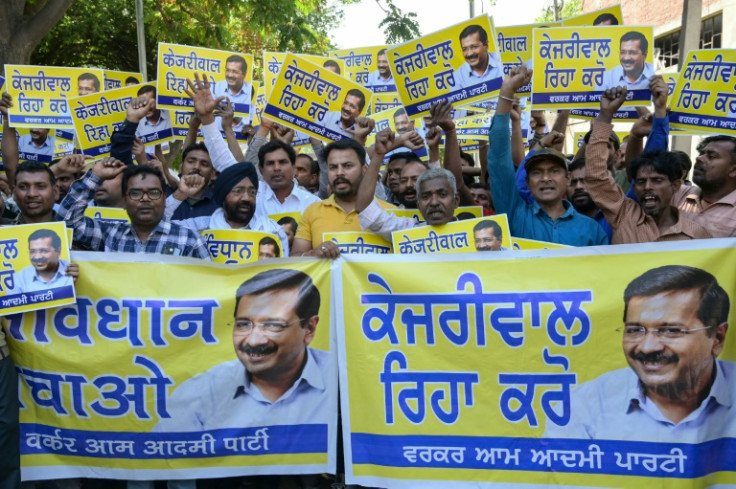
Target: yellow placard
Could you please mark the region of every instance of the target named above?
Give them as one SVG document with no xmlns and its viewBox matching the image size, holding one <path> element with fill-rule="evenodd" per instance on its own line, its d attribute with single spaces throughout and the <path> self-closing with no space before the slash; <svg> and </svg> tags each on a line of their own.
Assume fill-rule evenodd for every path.
<svg viewBox="0 0 736 489">
<path fill-rule="evenodd" d="M 573 133 L 573 140 L 575 144 L 575 151 L 582 147 L 584 143 L 584 138 L 588 131 L 577 131 Z M 623 142 L 624 138 L 629 136 L 630 133 L 627 131 L 612 131 L 619 137 L 619 141 Z"/>
<path fill-rule="evenodd" d="M 295 55 L 288 53 L 263 113 L 266 116 L 287 126 L 325 141 L 339 140 L 351 136 L 356 118 L 366 113 L 371 99 L 370 91 L 345 78 Z"/>
<path fill-rule="evenodd" d="M 0 316 L 4 315 L 71 304 L 75 303 L 75 291 L 73 277 L 66 274 L 70 263 L 68 236 L 64 222 L 52 222 L 48 223 L 10 226 L 0 228 L 0 250 L 3 257 L 0 272 Z"/>
<path fill-rule="evenodd" d="M 254 102 L 254 109 L 252 114 L 252 118 L 250 124 L 255 127 L 259 126 L 261 123 L 261 115 L 266 103 L 267 99 L 265 92 L 265 86 L 261 83 L 257 82 L 253 82 L 253 87 L 255 95 Z"/>
<path fill-rule="evenodd" d="M 736 78 L 736 50 L 707 50 L 689 51 L 670 102 L 671 110 L 669 117 L 672 128 L 696 130 L 717 133 L 736 134 L 736 94 L 733 88 L 733 83 Z"/>
<path fill-rule="evenodd" d="M 661 75 L 668 86 L 668 98 L 672 97 L 674 93 L 680 73 L 676 72 L 674 73 L 664 73 Z"/>
<path fill-rule="evenodd" d="M 736 462 L 730 450 L 713 450 L 713 446 L 731 446 L 736 436 L 733 403 L 714 401 L 719 397 L 730 399 L 735 387 L 730 378 L 736 370 L 736 337 L 725 325 L 736 322 L 736 311 L 719 306 L 736 298 L 734 239 L 575 248 L 543 252 L 397 256 L 389 257 L 347 256 L 334 283 L 341 357 L 340 382 L 347 483 L 370 487 L 452 489 L 560 488 L 692 489 L 710 487 L 730 487 L 736 484 Z M 671 400 L 691 420 L 674 424 L 656 405 L 655 393 L 639 387 L 641 383 L 670 388 L 691 354 L 708 366 L 686 385 L 677 385 L 678 392 L 700 392 L 710 405 Z M 718 319 L 706 319 L 721 332 L 716 350 L 709 349 L 712 339 L 701 330 L 665 339 L 663 325 L 687 320 L 687 329 L 700 327 L 708 312 L 693 312 L 707 302 L 693 282 L 695 276 L 719 297 Z M 646 329 L 641 335 L 622 332 L 625 319 Z M 603 271 L 582 281 L 571 269 Z M 653 355 L 670 355 L 667 366 Z M 657 354 L 646 351 L 656 343 Z M 633 297 L 623 301 L 626 289 Z"/>
<path fill-rule="evenodd" d="M 515 250 L 533 250 L 548 249 L 571 248 L 571 246 L 548 242 L 529 239 L 522 238 L 512 237 L 512 248 Z"/>
<path fill-rule="evenodd" d="M 49 163 L 54 159 L 58 145 L 56 141 L 56 130 L 52 129 L 28 128 L 17 128 L 18 154 L 19 161 L 37 161 Z"/>
<path fill-rule="evenodd" d="M 8 118 L 12 127 L 74 128 L 70 112 L 69 99 L 76 96 L 102 91 L 103 71 L 98 69 L 19 65 L 5 65 L 5 74 L 7 81 L 6 89 L 13 99 L 13 106 L 9 108 Z"/>
<path fill-rule="evenodd" d="M 621 7 L 619 4 L 612 6 L 565 19 L 562 20 L 563 26 L 596 26 L 619 25 L 624 25 Z"/>
<path fill-rule="evenodd" d="M 373 130 L 366 140 L 366 147 L 375 143 L 375 138 L 377 133 L 385 129 L 389 129 L 396 133 L 397 137 L 411 131 L 417 131 L 420 135 L 424 135 L 425 131 L 423 121 L 419 120 L 410 120 L 406 110 L 401 106 L 380 112 L 376 112 L 367 116 L 377 122 Z M 413 151 L 422 161 L 427 161 L 429 157 L 427 146 L 425 145 L 420 148 L 415 150 L 411 150 L 403 146 L 395 149 L 384 155 L 384 159 L 383 164 L 386 164 L 391 155 L 398 152 Z"/>
<path fill-rule="evenodd" d="M 278 258 L 283 257 L 280 238 L 274 234 L 257 231 L 245 230 L 208 230 L 201 233 L 213 262 L 229 264 L 242 264 L 270 258 Z"/>
<path fill-rule="evenodd" d="M 487 112 L 485 113 L 468 116 L 455 120 L 457 138 L 462 140 L 473 139 L 487 139 L 494 112 Z"/>
<path fill-rule="evenodd" d="M 330 51 L 329 55 L 334 58 L 343 62 L 344 66 L 343 75 L 348 77 L 351 80 L 367 88 L 371 85 L 371 80 L 376 80 L 378 76 L 378 53 L 386 50 L 387 46 L 374 46 Z M 387 80 L 373 87 L 372 91 L 377 92 L 381 92 L 396 91 L 395 84 L 392 80 Z"/>
<path fill-rule="evenodd" d="M 433 103 L 444 100 L 463 105 L 490 98 L 498 94 L 504 76 L 503 65 L 496 46 L 496 36 L 490 16 L 483 15 L 388 49 L 388 57 L 400 96 L 411 119 L 428 113 Z"/>
<path fill-rule="evenodd" d="M 396 231 L 392 233 L 393 248 L 398 254 L 473 252 L 478 251 L 496 251 L 510 249 L 512 245 L 506 213 L 498 215 L 451 222 L 441 226 L 420 226 L 405 230 Z"/>
<path fill-rule="evenodd" d="M 143 80 L 142 74 L 137 72 L 133 72 L 109 70 L 104 70 L 104 90 L 111 90 L 142 84 Z"/>
<path fill-rule="evenodd" d="M 650 100 L 649 81 L 654 74 L 653 57 L 653 28 L 649 26 L 619 26 L 615 27 L 564 27 L 534 30 L 533 75 L 532 81 L 534 89 L 531 102 L 535 109 L 576 109 L 599 108 L 601 96 L 604 90 L 621 85 L 627 86 L 628 92 L 624 106 L 648 105 Z"/>
<path fill-rule="evenodd" d="M 104 92 L 72 98 L 69 103 L 77 139 L 77 143 L 84 154 L 96 158 L 110 156 L 110 138 L 113 132 L 119 128 L 126 119 L 126 113 L 128 105 L 137 95 L 140 85 L 115 89 Z M 171 138 L 171 129 L 169 126 L 167 134 L 169 139 Z"/>
<path fill-rule="evenodd" d="M 504 67 L 504 75 L 508 75 L 513 68 L 517 66 L 524 65 L 531 67 L 532 61 L 533 43 L 533 30 L 536 28 L 545 28 L 562 26 L 560 22 L 552 22 L 548 23 L 544 23 L 514 26 L 496 27 L 497 43 L 498 48 Z M 518 89 L 515 93 L 520 96 L 529 96 L 532 90 L 531 81 L 530 83 Z"/>
<path fill-rule="evenodd" d="M 337 432 L 337 364 L 331 329 L 330 260 L 262 262 L 239 266 L 226 266 L 201 260 L 153 254 L 73 252 L 74 260 L 80 267 L 77 304 L 9 317 L 4 325 L 18 375 L 23 479 L 46 480 L 50 472 L 72 477 L 171 479 L 219 478 L 268 473 L 301 474 L 312 471 L 334 473 Z M 277 383 L 268 379 L 264 385 L 259 380 L 288 366 L 299 371 L 272 403 L 264 401 L 266 389 Z M 251 327 L 235 324 L 235 318 L 253 320 Z M 259 333 L 268 338 L 252 351 Z M 292 301 L 294 287 L 306 295 Z M 242 293 L 244 287 L 254 294 Z"/>
<path fill-rule="evenodd" d="M 333 232 L 329 233 L 325 232 L 323 235 L 323 242 L 332 241 L 337 245 L 341 253 L 348 254 L 364 253 L 375 254 L 387 254 L 392 252 L 392 248 L 391 243 L 382 238 L 380 235 L 368 232 Z"/>
<path fill-rule="evenodd" d="M 271 89 L 275 83 L 282 66 L 287 53 L 283 52 L 263 52 L 264 80 L 264 85 L 266 97 L 270 96 Z M 345 65 L 343 60 L 330 57 L 299 53 L 299 57 L 330 70 L 339 75 L 345 74 Z"/>
<path fill-rule="evenodd" d="M 402 105 L 398 92 L 379 92 L 373 94 L 371 104 L 371 106 L 373 113 L 377 113 L 396 108 L 401 107 Z"/>
<path fill-rule="evenodd" d="M 635 108 L 622 108 L 613 115 L 614 122 L 633 122 L 639 119 L 639 115 Z M 600 111 L 597 109 L 570 109 L 570 117 L 577 119 L 588 120 L 594 119 L 598 116 Z"/>
<path fill-rule="evenodd" d="M 129 223 L 130 221 L 127 211 L 121 208 L 94 206 L 87 206 L 84 212 L 84 216 L 90 218 L 108 222 L 125 222 Z"/>
<path fill-rule="evenodd" d="M 184 91 L 188 87 L 186 79 L 194 79 L 194 74 L 204 75 L 210 83 L 212 93 L 215 97 L 226 96 L 232 104 L 236 115 L 249 118 L 251 110 L 251 101 L 253 56 L 249 54 L 159 42 L 158 46 L 157 83 L 157 107 L 175 110 L 191 109 L 194 103 Z"/>
</svg>

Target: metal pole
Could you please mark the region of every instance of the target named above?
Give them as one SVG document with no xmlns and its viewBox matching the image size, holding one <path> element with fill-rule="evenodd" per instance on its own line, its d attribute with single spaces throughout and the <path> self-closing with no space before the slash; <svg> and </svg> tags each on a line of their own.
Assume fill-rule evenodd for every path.
<svg viewBox="0 0 736 489">
<path fill-rule="evenodd" d="M 139 70 L 142 75 L 143 82 L 148 82 L 147 70 L 146 55 L 145 43 L 143 9 L 143 0 L 136 0 L 136 15 L 137 37 L 139 64 Z"/>
<path fill-rule="evenodd" d="M 470 18 L 471 18 L 475 17 L 474 0 L 469 0 L 469 12 Z"/>
</svg>

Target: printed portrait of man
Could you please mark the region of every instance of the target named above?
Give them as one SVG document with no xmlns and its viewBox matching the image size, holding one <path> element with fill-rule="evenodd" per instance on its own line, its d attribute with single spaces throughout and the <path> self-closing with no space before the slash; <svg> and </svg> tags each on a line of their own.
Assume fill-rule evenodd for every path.
<svg viewBox="0 0 736 489">
<path fill-rule="evenodd" d="M 62 241 L 57 233 L 49 229 L 38 229 L 29 235 L 28 241 L 29 251 L 29 256 L 31 264 L 14 274 L 14 287 L 8 291 L 8 295 L 41 291 L 73 285 L 73 277 L 66 275 L 69 261 L 60 259 Z"/>
<path fill-rule="evenodd" d="M 101 86 L 99 78 L 94 74 L 89 72 L 81 74 L 78 78 L 78 96 L 88 95 L 100 92 L 100 88 Z"/>
<path fill-rule="evenodd" d="M 225 80 L 216 82 L 212 89 L 213 96 L 216 98 L 220 96 L 226 96 L 237 110 L 236 104 L 250 104 L 251 98 L 252 86 L 250 82 L 245 81 L 247 70 L 247 62 L 241 55 L 231 55 L 226 59 L 225 66 Z"/>
<path fill-rule="evenodd" d="M 261 239 L 258 244 L 259 248 L 258 255 L 258 259 L 260 260 L 272 258 L 276 258 L 280 256 L 280 251 L 276 241 L 274 238 L 267 236 Z"/>
<path fill-rule="evenodd" d="M 473 228 L 475 247 L 476 251 L 498 251 L 503 249 L 501 245 L 502 241 L 502 228 L 497 222 L 490 220 L 481 220 Z"/>
<path fill-rule="evenodd" d="M 455 85 L 453 90 L 457 90 L 504 77 L 503 66 L 500 56 L 497 52 L 489 52 L 489 43 L 488 34 L 482 26 L 474 24 L 466 27 L 459 36 L 463 56 L 466 62 L 454 72 Z"/>
<path fill-rule="evenodd" d="M 606 71 L 603 75 L 603 82 L 596 90 L 605 90 L 618 86 L 626 86 L 629 90 L 636 89 L 648 89 L 650 77 L 654 75 L 654 67 L 646 61 L 648 53 L 648 41 L 643 33 L 636 31 L 631 31 L 624 34 L 621 38 L 619 55 L 620 65 Z"/>
<path fill-rule="evenodd" d="M 183 382 L 168 399 L 167 406 L 170 417 L 159 421 L 154 430 L 176 432 L 277 425 L 328 424 L 331 411 L 328 407 L 329 397 L 328 353 L 310 347 L 319 323 L 320 293 L 309 276 L 301 271 L 285 269 L 271 269 L 257 274 L 243 283 L 237 290 L 232 335 L 235 359 L 220 364 Z"/>
<path fill-rule="evenodd" d="M 718 359 L 726 339 L 730 304 L 728 295 L 713 275 L 701 269 L 682 265 L 668 265 L 650 270 L 632 280 L 625 289 L 623 326 L 617 329 L 622 338 L 623 352 L 629 367 L 606 373 L 573 389 L 571 393 L 570 420 L 566 426 L 558 426 L 547 420 L 545 437 L 626 440 L 680 443 L 693 443 L 736 436 L 736 363 Z"/>
<path fill-rule="evenodd" d="M 360 116 L 364 109 L 366 104 L 365 95 L 359 89 L 350 89 L 346 94 L 340 111 L 334 111 L 326 113 L 321 123 L 323 126 L 344 136 L 352 138 L 352 132 L 355 128 L 355 121 Z"/>
<path fill-rule="evenodd" d="M 370 72 L 365 86 L 375 92 L 381 92 L 396 91 L 396 85 L 390 69 L 386 49 L 380 49 L 376 55 L 377 63 L 377 70 Z"/>
</svg>

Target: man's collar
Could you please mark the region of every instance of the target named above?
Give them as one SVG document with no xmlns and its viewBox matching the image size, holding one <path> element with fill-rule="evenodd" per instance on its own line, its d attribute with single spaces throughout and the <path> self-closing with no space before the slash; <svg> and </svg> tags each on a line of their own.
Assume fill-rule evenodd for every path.
<svg viewBox="0 0 736 489">
<path fill-rule="evenodd" d="M 312 387 L 323 392 L 326 388 L 322 374 L 312 351 L 309 347 L 305 347 L 306 358 L 306 362 L 299 377 L 279 399 L 280 400 L 289 397 L 298 386 L 303 382 L 305 382 Z M 241 378 L 242 382 L 235 388 L 234 398 L 249 392 L 253 389 L 251 381 L 246 370 L 243 368 L 243 374 Z"/>
</svg>

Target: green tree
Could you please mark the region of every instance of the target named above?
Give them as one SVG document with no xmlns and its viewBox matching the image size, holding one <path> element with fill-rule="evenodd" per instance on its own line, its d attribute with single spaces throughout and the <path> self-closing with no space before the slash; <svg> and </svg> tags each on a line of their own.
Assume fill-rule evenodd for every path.
<svg viewBox="0 0 736 489">
<path fill-rule="evenodd" d="M 547 5 L 543 10 L 541 15 L 536 18 L 534 22 L 542 23 L 555 21 L 555 7 L 558 11 L 558 19 L 562 20 L 568 18 L 573 17 L 582 13 L 582 5 L 581 0 L 550 0 Z"/>
<path fill-rule="evenodd" d="M 385 0 L 386 7 L 383 7 L 380 0 L 376 0 L 377 3 L 387 16 L 381 22 L 378 27 L 384 29 L 386 44 L 395 44 L 408 41 L 421 35 L 419 30 L 419 26 L 415 19 L 418 16 L 413 12 L 409 12 L 405 14 L 390 0 Z"/>
</svg>

